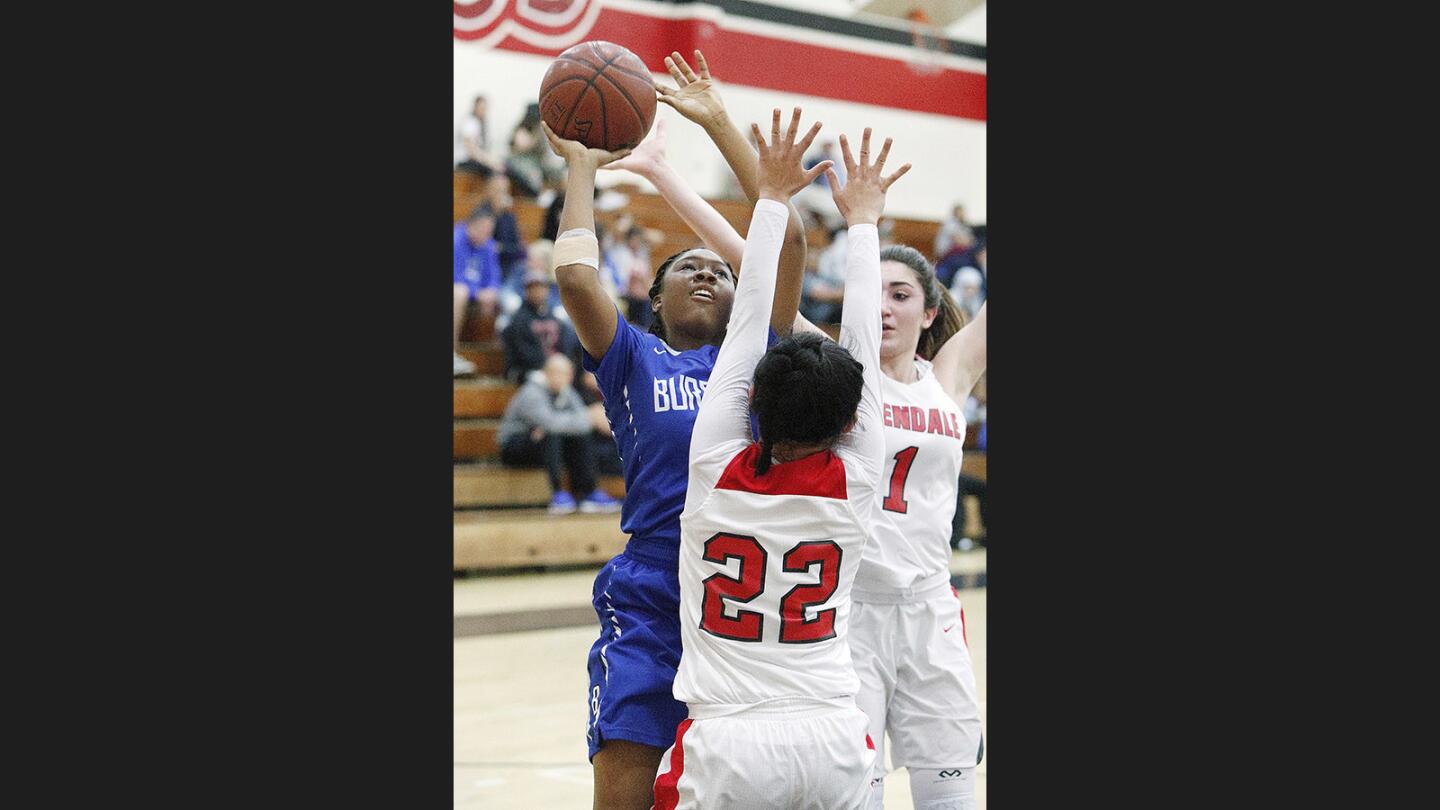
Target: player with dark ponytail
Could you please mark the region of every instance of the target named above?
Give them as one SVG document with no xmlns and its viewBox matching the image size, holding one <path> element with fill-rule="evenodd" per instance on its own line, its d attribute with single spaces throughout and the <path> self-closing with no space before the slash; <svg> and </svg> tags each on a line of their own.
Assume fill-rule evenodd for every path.
<svg viewBox="0 0 1440 810">
<path fill-rule="evenodd" d="M 768 144 L 756 128 L 760 194 L 744 246 L 737 302 L 693 432 L 679 563 L 683 652 L 673 691 L 690 709 L 655 782 L 654 810 L 781 807 L 862 810 L 868 802 L 875 756 L 866 716 L 856 705 L 857 680 L 847 642 L 853 578 L 877 512 L 884 452 L 880 406 L 879 240 L 877 226 L 886 190 L 910 165 L 885 178 L 881 173 L 891 144 L 888 139 L 873 165 L 869 160 L 870 129 L 865 131 L 860 160 L 843 190 L 830 172 L 834 200 L 849 225 L 846 293 L 839 344 L 809 334 L 786 337 L 765 350 L 766 303 L 772 299 L 789 198 L 830 167 L 827 160 L 806 172 L 800 160 L 821 126 L 817 122 L 797 144 L 800 110 L 794 110 L 788 134 L 782 138 L 777 108 Z M 751 437 L 750 413 L 759 420 L 760 442 Z"/>
<path fill-rule="evenodd" d="M 861 392 L 863 365 L 835 342 L 813 334 L 801 333 L 782 340 L 770 349 L 755 368 L 752 409 L 757 416 L 761 445 L 755 469 L 757 475 L 764 475 L 770 466 L 772 453 L 783 452 L 788 445 L 812 445 L 821 443 L 840 435 L 853 423 Z"/>
</svg>

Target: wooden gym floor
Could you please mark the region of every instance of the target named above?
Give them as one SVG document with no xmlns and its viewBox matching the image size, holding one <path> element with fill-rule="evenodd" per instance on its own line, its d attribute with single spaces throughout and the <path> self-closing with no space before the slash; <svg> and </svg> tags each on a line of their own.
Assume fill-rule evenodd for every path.
<svg viewBox="0 0 1440 810">
<path fill-rule="evenodd" d="M 454 581 L 454 794 L 456 807 L 507 810 L 591 807 L 592 785 L 584 736 L 587 718 L 585 658 L 597 632 L 589 591 L 599 566 L 561 572 L 503 574 Z M 951 570 L 964 588 L 960 591 L 981 705 L 982 720 L 986 715 L 986 599 L 984 550 L 953 553 Z M 901 769 L 887 776 L 884 808 L 911 808 L 908 778 Z M 990 747 L 987 733 L 985 758 L 977 769 L 977 807 L 986 808 L 986 774 Z"/>
</svg>

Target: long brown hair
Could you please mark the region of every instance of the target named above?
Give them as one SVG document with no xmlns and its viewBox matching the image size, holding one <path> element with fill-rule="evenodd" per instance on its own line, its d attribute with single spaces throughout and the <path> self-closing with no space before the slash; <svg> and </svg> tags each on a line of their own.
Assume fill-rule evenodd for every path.
<svg viewBox="0 0 1440 810">
<path fill-rule="evenodd" d="M 967 317 L 945 288 L 938 283 L 933 266 L 919 251 L 910 246 L 896 244 L 880 250 L 880 261 L 895 261 L 904 264 L 913 271 L 924 295 L 924 305 L 926 309 L 937 308 L 938 312 L 931 325 L 921 333 L 917 346 L 917 354 L 927 360 L 933 360 L 934 356 L 946 342 L 965 325 Z"/>
</svg>

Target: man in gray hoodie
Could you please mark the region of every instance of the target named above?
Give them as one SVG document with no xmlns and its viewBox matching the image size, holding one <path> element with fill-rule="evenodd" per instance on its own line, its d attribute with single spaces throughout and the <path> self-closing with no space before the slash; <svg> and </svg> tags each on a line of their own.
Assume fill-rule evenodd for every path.
<svg viewBox="0 0 1440 810">
<path fill-rule="evenodd" d="M 587 407 L 573 386 L 574 364 L 566 355 L 557 353 L 547 358 L 540 377 L 532 374 L 507 404 L 498 433 L 502 463 L 508 466 L 525 467 L 544 466 L 548 474 L 553 495 L 549 510 L 551 514 L 567 514 L 579 510 L 585 512 L 615 512 L 621 504 L 596 487 L 596 463 L 590 438 L 592 430 L 610 430 L 600 402 Z M 562 468 L 569 468 L 571 492 L 562 489 Z"/>
</svg>

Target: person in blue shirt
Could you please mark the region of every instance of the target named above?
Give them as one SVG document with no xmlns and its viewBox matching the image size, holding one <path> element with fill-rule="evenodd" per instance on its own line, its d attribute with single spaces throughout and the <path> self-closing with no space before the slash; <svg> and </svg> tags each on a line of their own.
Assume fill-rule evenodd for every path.
<svg viewBox="0 0 1440 810">
<path fill-rule="evenodd" d="M 477 207 L 489 206 L 495 217 L 493 236 L 501 270 L 501 285 L 518 295 L 522 293 L 527 253 L 527 248 L 522 238 L 514 210 L 513 198 L 510 191 L 510 179 L 499 173 L 486 182 L 485 197 Z"/>
<path fill-rule="evenodd" d="M 600 282 L 600 253 L 592 211 L 596 169 L 630 153 L 588 149 L 576 141 L 563 140 L 541 123 L 554 149 L 567 163 L 565 198 L 552 260 L 561 296 L 581 343 L 583 368 L 594 373 L 603 394 L 606 414 L 621 455 L 626 490 L 620 528 L 630 536 L 624 551 L 609 562 L 596 577 L 592 600 L 602 628 L 588 658 L 589 677 L 587 742 L 594 773 L 595 807 L 645 810 L 652 805 L 654 782 L 662 754 L 671 745 L 688 709 L 671 693 L 680 655 L 678 560 L 680 523 L 687 485 L 689 445 L 695 419 L 729 321 L 736 280 L 734 269 L 715 252 L 699 246 L 668 257 L 658 268 L 648 296 L 654 317 L 648 333 L 626 321 Z M 745 187 L 756 188 L 756 154 L 745 135 L 727 118 L 702 63 L 703 82 L 685 67 L 690 79 L 671 93 L 671 106 L 705 128 Z M 804 234 L 799 214 L 792 205 L 770 321 L 772 342 L 790 331 L 796 317 L 804 265 Z"/>
<path fill-rule="evenodd" d="M 467 374 L 475 372 L 475 366 L 458 354 L 458 347 L 466 310 L 469 300 L 477 300 L 482 317 L 491 318 L 496 314 L 501 278 L 501 266 L 494 236 L 496 219 L 492 209 L 484 204 L 474 209 L 466 220 L 456 224 L 454 231 L 454 325 L 453 342 L 455 375 Z"/>
</svg>

